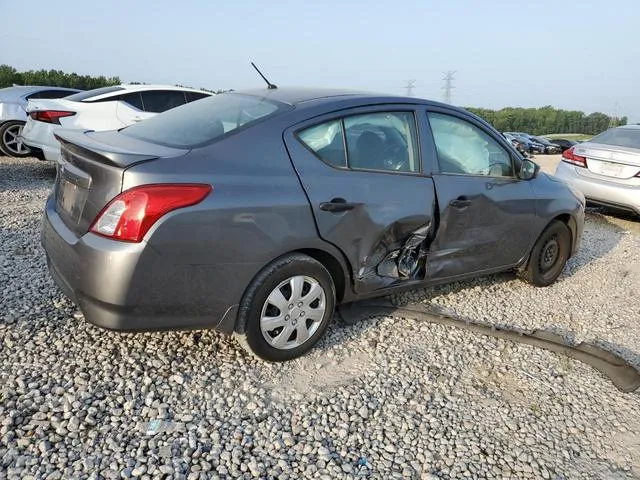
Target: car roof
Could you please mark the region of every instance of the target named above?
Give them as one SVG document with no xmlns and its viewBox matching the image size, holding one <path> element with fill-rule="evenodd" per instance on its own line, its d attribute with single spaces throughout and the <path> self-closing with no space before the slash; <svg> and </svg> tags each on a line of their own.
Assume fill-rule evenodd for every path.
<svg viewBox="0 0 640 480">
<path fill-rule="evenodd" d="M 151 84 L 121 84 L 117 86 L 124 88 L 129 91 L 134 91 L 155 90 L 159 89 L 166 90 L 170 90 L 189 91 L 207 93 L 211 94 L 213 93 L 202 90 L 190 87 L 184 87 L 173 85 Z"/>
<path fill-rule="evenodd" d="M 88 95 L 86 98 L 90 98 L 92 100 L 97 100 L 106 99 L 113 96 L 118 96 L 124 93 L 137 92 L 152 90 L 164 90 L 185 91 L 213 95 L 213 93 L 208 91 L 189 87 L 181 87 L 173 85 L 149 84 L 121 84 L 113 86 L 118 89 L 109 92 L 103 93 L 93 96 Z M 85 93 L 90 94 L 90 90 Z"/>
<path fill-rule="evenodd" d="M 226 93 L 237 94 L 250 95 L 272 100 L 294 106 L 302 106 L 307 103 L 312 103 L 316 106 L 323 103 L 332 103 L 338 100 L 351 98 L 362 100 L 363 102 L 378 103 L 386 102 L 391 103 L 410 103 L 419 104 L 442 105 L 454 109 L 458 109 L 456 107 L 425 99 L 365 91 L 344 89 L 328 88 L 302 87 L 279 87 L 275 89 L 252 89 L 232 91 Z"/>
<path fill-rule="evenodd" d="M 0 89 L 0 101 L 5 101 L 19 98 L 32 93 L 44 90 L 56 90 L 69 91 L 70 93 L 79 92 L 82 90 L 56 86 L 44 86 L 24 85 L 26 86 L 18 85 L 13 86 Z"/>
</svg>

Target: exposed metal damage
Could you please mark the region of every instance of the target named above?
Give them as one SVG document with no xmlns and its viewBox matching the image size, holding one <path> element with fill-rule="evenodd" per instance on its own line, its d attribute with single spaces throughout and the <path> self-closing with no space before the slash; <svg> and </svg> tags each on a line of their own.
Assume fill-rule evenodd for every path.
<svg viewBox="0 0 640 480">
<path fill-rule="evenodd" d="M 405 306 L 395 306 L 388 297 L 346 304 L 338 308 L 338 312 L 345 323 L 354 324 L 368 317 L 380 315 L 391 315 L 432 322 L 464 329 L 485 335 L 508 340 L 533 346 L 558 353 L 564 354 L 591 366 L 609 378 L 620 391 L 628 393 L 640 389 L 640 372 L 618 355 L 594 345 L 581 343 L 577 345 L 568 345 L 562 336 L 555 333 L 542 330 L 527 331 L 500 327 L 493 325 L 463 320 L 450 315 L 434 312 L 424 305 L 416 304 Z"/>
<path fill-rule="evenodd" d="M 363 265 L 359 272 L 358 282 L 367 286 L 367 290 L 389 286 L 398 281 L 425 279 L 426 256 L 429 244 L 429 235 L 432 223 L 428 222 L 408 232 L 400 224 L 395 224 L 384 233 L 376 244 L 371 255 L 364 259 Z"/>
</svg>

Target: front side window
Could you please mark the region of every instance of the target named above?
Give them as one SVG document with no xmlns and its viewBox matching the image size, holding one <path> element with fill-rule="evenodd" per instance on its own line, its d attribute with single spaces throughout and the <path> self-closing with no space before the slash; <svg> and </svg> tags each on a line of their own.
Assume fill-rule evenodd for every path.
<svg viewBox="0 0 640 480">
<path fill-rule="evenodd" d="M 417 138 L 414 115 L 410 112 L 377 112 L 368 114 L 355 115 L 333 120 L 305 129 L 298 133 L 299 139 L 322 160 L 333 166 L 359 170 L 368 170 L 415 173 L 420 171 Z"/>
<path fill-rule="evenodd" d="M 465 120 L 449 115 L 429 112 L 428 117 L 437 150 L 440 173 L 493 176 L 498 177 L 508 177 L 513 176 L 513 168 L 509 153 L 494 139 L 478 127 Z"/>
</svg>

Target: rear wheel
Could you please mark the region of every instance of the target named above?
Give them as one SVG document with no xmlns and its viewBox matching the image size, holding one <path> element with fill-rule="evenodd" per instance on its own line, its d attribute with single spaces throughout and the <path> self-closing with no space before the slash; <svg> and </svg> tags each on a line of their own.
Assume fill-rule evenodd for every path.
<svg viewBox="0 0 640 480">
<path fill-rule="evenodd" d="M 538 286 L 547 286 L 553 283 L 559 276 L 562 272 L 570 255 L 571 243 L 571 233 L 567 225 L 560 221 L 554 220 L 550 224 L 543 232 L 533 247 L 526 269 L 520 274 L 523 279 L 532 284 Z"/>
<path fill-rule="evenodd" d="M 0 125 L 0 149 L 5 155 L 23 158 L 31 155 L 31 149 L 24 144 L 19 138 L 25 123 L 20 121 L 10 121 Z"/>
<path fill-rule="evenodd" d="M 275 261 L 260 272 L 247 289 L 240 306 L 236 339 L 247 351 L 264 360 L 271 361 L 285 361 L 301 356 L 312 348 L 322 336 L 333 315 L 335 307 L 335 289 L 331 275 L 321 263 L 303 254 L 290 254 Z"/>
</svg>

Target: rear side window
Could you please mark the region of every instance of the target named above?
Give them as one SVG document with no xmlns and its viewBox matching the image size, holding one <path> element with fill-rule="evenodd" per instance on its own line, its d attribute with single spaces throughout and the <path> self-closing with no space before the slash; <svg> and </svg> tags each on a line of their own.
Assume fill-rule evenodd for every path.
<svg viewBox="0 0 640 480">
<path fill-rule="evenodd" d="M 196 148 L 207 144 L 230 132 L 246 128 L 293 107 L 260 97 L 228 93 L 213 96 L 175 108 L 141 122 L 122 129 L 121 133 L 128 136 L 161 145 L 177 148 Z"/>
<path fill-rule="evenodd" d="M 410 173 L 420 172 L 420 163 L 414 114 L 410 112 L 377 112 L 368 114 L 348 116 L 311 127 L 298 132 L 298 138 L 322 160 L 332 166 L 352 169 Z"/>
<path fill-rule="evenodd" d="M 187 91 L 186 93 L 185 91 L 186 99 L 187 103 L 205 98 L 211 96 L 211 95 L 204 93 L 195 92 Z"/>
<path fill-rule="evenodd" d="M 633 128 L 612 128 L 592 138 L 589 142 L 632 148 L 640 148 L 640 128 L 637 129 Z"/>
<path fill-rule="evenodd" d="M 44 91 L 37 92 L 26 97 L 26 99 L 57 99 L 67 97 L 73 94 L 73 91 L 63 90 L 42 90 Z"/>
<path fill-rule="evenodd" d="M 115 86 L 105 87 L 100 88 L 77 93 L 65 98 L 66 100 L 75 101 L 91 101 L 92 98 L 97 96 L 115 92 L 125 90 L 123 87 Z"/>
<path fill-rule="evenodd" d="M 139 110 L 144 110 L 141 96 L 139 91 L 126 94 L 117 96 L 118 97 L 110 97 L 107 99 L 102 100 L 104 101 L 120 101 L 124 102 L 133 107 Z"/>
<path fill-rule="evenodd" d="M 333 120 L 301 131 L 298 135 L 301 141 L 317 155 L 320 159 L 329 164 L 336 167 L 347 167 L 347 161 L 342 124 L 342 120 Z"/>
<path fill-rule="evenodd" d="M 145 91 L 141 92 L 143 105 L 146 112 L 160 113 L 185 104 L 186 102 L 184 91 L 167 90 L 165 91 L 157 90 L 155 91 Z"/>
</svg>

